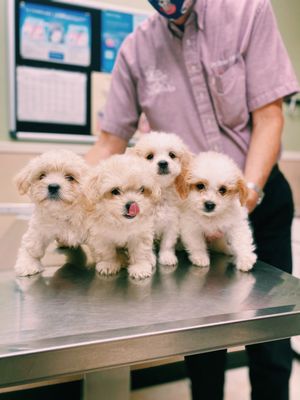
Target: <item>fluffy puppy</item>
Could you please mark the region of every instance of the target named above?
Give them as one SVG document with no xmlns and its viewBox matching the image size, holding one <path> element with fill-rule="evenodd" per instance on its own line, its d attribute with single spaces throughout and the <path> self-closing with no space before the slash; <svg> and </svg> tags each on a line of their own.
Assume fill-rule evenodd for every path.
<svg viewBox="0 0 300 400">
<path fill-rule="evenodd" d="M 150 276 L 156 263 L 153 247 L 154 230 L 153 225 L 153 214 L 154 206 L 160 196 L 160 189 L 148 167 L 147 163 L 134 155 L 115 155 L 102 162 L 91 174 L 85 183 L 85 193 L 91 206 L 91 213 L 88 223 L 89 228 L 88 243 L 96 263 L 96 270 L 103 275 L 114 275 L 121 269 L 122 265 L 117 253 L 119 248 L 127 248 L 129 261 L 128 272 L 131 277 L 139 279 Z"/>
<path fill-rule="evenodd" d="M 194 265 L 204 267 L 210 264 L 209 255 L 207 249 L 206 237 L 220 231 L 224 233 L 224 238 L 231 254 L 234 256 L 237 269 L 247 271 L 252 268 L 256 260 L 255 250 L 251 231 L 248 223 L 247 212 L 244 206 L 247 196 L 247 189 L 241 172 L 232 159 L 223 154 L 214 152 L 202 152 L 191 163 L 189 172 L 186 182 L 186 191 L 180 193 L 185 199 L 180 221 L 181 238 L 191 261 Z"/>
<path fill-rule="evenodd" d="M 175 247 L 179 234 L 179 208 L 181 201 L 176 186 L 180 192 L 184 190 L 185 177 L 191 157 L 191 154 L 180 138 L 175 134 L 159 132 L 153 132 L 143 135 L 131 151 L 147 161 L 150 169 L 156 174 L 156 180 L 160 183 L 162 194 L 161 199 L 155 209 L 155 238 L 160 240 L 159 263 L 172 266 L 177 264 L 177 258 L 175 254 Z"/>
<path fill-rule="evenodd" d="M 20 194 L 28 194 L 35 206 L 28 228 L 22 239 L 15 266 L 17 276 L 23 276 L 36 274 L 42 270 L 41 258 L 44 256 L 47 246 L 55 239 L 60 243 L 70 247 L 76 247 L 85 241 L 85 233 L 83 228 L 84 216 L 82 205 L 83 194 L 81 184 L 82 177 L 86 174 L 88 168 L 82 158 L 70 151 L 64 150 L 54 150 L 45 153 L 31 160 L 18 174 L 15 179 Z"/>
</svg>

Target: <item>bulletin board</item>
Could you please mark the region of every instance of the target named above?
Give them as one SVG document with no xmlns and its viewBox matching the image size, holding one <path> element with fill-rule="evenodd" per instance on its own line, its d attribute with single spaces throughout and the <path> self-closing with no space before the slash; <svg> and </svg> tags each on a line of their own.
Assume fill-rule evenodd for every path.
<svg viewBox="0 0 300 400">
<path fill-rule="evenodd" d="M 107 3 L 86 1 L 14 0 L 8 2 L 9 39 L 10 109 L 10 136 L 16 139 L 47 140 L 94 141 L 94 133 L 97 129 L 97 116 L 101 115 L 110 82 L 110 77 L 118 51 L 125 37 L 150 15 L 132 9 L 115 7 Z"/>
</svg>

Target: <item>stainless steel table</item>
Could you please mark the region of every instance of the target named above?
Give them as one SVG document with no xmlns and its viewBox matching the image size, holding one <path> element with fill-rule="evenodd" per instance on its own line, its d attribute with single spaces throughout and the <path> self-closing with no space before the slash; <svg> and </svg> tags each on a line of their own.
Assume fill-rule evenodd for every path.
<svg viewBox="0 0 300 400">
<path fill-rule="evenodd" d="M 7 387 L 69 375 L 84 374 L 85 380 L 84 398 L 96 399 L 100 392 L 103 399 L 129 399 L 129 366 L 141 362 L 259 342 L 273 340 L 300 334 L 300 280 L 261 262 L 249 273 L 238 272 L 226 256 L 214 255 L 210 269 L 203 269 L 191 266 L 184 252 L 179 253 L 179 266 L 174 270 L 168 268 L 158 267 L 152 278 L 141 281 L 130 280 L 125 269 L 117 277 L 105 278 L 96 275 L 93 269 L 88 269 L 85 254 L 81 249 L 70 251 L 60 251 L 50 248 L 43 261 L 47 267 L 41 275 L 25 278 L 15 278 L 13 269 L 17 248 L 28 221 L 17 220 L 0 242 L 0 387 Z"/>
</svg>

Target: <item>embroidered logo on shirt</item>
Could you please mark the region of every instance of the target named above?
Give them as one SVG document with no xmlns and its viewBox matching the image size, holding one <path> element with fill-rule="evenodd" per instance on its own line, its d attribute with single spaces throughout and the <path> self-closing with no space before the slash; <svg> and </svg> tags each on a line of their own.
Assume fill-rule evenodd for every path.
<svg viewBox="0 0 300 400">
<path fill-rule="evenodd" d="M 241 57 L 239 53 L 238 53 L 236 54 L 235 54 L 226 59 L 217 61 L 212 63 L 211 64 L 211 68 L 217 73 L 221 74 L 225 72 L 227 68 L 228 68 L 232 65 Z"/>
<path fill-rule="evenodd" d="M 177 89 L 176 88 L 173 84 L 169 82 L 169 78 L 165 73 L 160 70 L 153 67 L 149 67 L 145 72 L 145 79 L 146 79 L 148 95 L 150 96 L 154 96 L 160 94 L 164 92 L 173 92 Z"/>
</svg>

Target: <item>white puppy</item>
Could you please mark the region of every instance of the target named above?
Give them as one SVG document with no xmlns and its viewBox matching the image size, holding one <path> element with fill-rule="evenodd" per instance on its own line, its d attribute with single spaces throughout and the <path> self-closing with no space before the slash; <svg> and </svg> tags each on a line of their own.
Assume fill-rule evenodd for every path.
<svg viewBox="0 0 300 400">
<path fill-rule="evenodd" d="M 129 260 L 128 272 L 131 277 L 140 279 L 150 276 L 156 263 L 156 259 L 153 252 L 154 224 L 154 205 L 160 197 L 160 187 L 155 181 L 154 176 L 149 169 L 147 162 L 135 156 L 126 155 L 115 155 L 102 162 L 91 174 L 85 183 L 85 193 L 90 202 L 91 212 L 88 223 L 89 227 L 88 244 L 96 261 L 96 269 L 100 274 L 107 275 L 115 274 L 121 269 L 122 265 L 117 253 L 118 248 L 127 248 Z"/>
<path fill-rule="evenodd" d="M 210 264 L 209 256 L 205 237 L 212 235 L 219 231 L 223 232 L 231 254 L 234 256 L 237 269 L 247 271 L 252 268 L 256 260 L 252 235 L 248 222 L 247 211 L 243 206 L 247 197 L 247 189 L 241 172 L 234 162 L 224 154 L 213 152 L 202 152 L 190 163 L 190 169 L 187 179 L 186 191 L 181 191 L 182 198 L 186 198 L 180 220 L 181 239 L 189 255 L 190 260 L 194 265 L 204 267 Z"/>
<path fill-rule="evenodd" d="M 52 150 L 32 159 L 20 172 L 15 178 L 20 194 L 28 194 L 35 205 L 34 211 L 29 223 L 28 229 L 22 239 L 15 266 L 16 273 L 20 276 L 32 275 L 42 271 L 41 259 L 44 255 L 47 247 L 55 238 L 61 244 L 71 247 L 75 247 L 83 243 L 85 239 L 85 234 L 83 226 L 85 212 L 82 207 L 82 193 L 81 180 L 87 171 L 87 166 L 82 158 L 70 151 L 64 150 Z"/>
<path fill-rule="evenodd" d="M 162 193 L 161 199 L 156 208 L 155 213 L 155 235 L 156 239 L 160 240 L 159 263 L 165 265 L 177 265 L 177 258 L 175 254 L 175 247 L 179 234 L 179 208 L 181 200 L 176 187 L 180 188 L 182 186 L 189 162 L 191 158 L 191 154 L 180 138 L 175 134 L 159 132 L 152 132 L 143 136 L 137 143 L 132 150 L 139 156 L 147 160 L 152 171 L 156 174 L 156 178 L 161 187 Z"/>
</svg>

